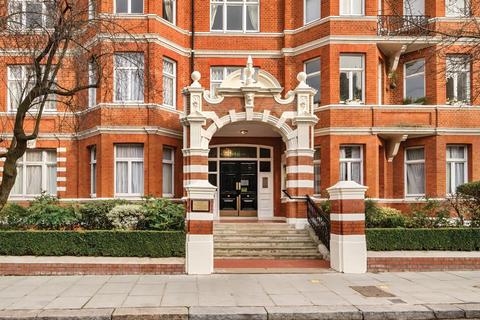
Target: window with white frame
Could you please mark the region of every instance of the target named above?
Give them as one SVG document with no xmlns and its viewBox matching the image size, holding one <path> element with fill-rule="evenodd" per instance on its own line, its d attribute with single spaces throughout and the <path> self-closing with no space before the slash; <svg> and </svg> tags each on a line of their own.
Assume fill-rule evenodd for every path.
<svg viewBox="0 0 480 320">
<path fill-rule="evenodd" d="M 29 0 L 8 0 L 9 20 L 9 26 L 14 29 L 20 30 L 25 29 L 41 29 L 53 27 L 54 22 L 52 13 L 56 9 L 54 8 L 55 2 L 51 1 Z"/>
<path fill-rule="evenodd" d="M 310 60 L 304 63 L 304 69 L 307 75 L 306 83 L 311 87 L 317 90 L 317 92 L 315 96 L 314 97 L 314 103 L 319 103 L 320 101 L 320 80 L 321 82 L 320 73 L 320 58 L 315 58 L 317 59 Z"/>
<path fill-rule="evenodd" d="M 304 0 L 304 24 L 308 24 L 321 18 L 321 0 Z"/>
<path fill-rule="evenodd" d="M 175 108 L 176 106 L 176 62 L 166 58 L 164 58 L 163 61 L 163 104 L 170 107 Z"/>
<path fill-rule="evenodd" d="M 404 10 L 403 14 L 407 16 L 424 15 L 425 15 L 425 0 L 403 0 L 403 10 Z"/>
<path fill-rule="evenodd" d="M 88 19 L 91 20 L 95 18 L 96 10 L 96 0 L 88 0 Z"/>
<path fill-rule="evenodd" d="M 120 14 L 143 14 L 144 10 L 144 0 L 114 0 L 115 2 L 115 13 Z"/>
<path fill-rule="evenodd" d="M 467 146 L 461 145 L 456 146 L 447 146 L 447 150 L 446 161 L 447 169 L 446 174 L 447 194 L 455 194 L 458 186 L 468 182 L 468 170 L 467 172 L 468 163 Z"/>
<path fill-rule="evenodd" d="M 176 22 L 176 0 L 163 0 L 163 7 L 162 5 L 163 11 L 163 18 L 173 24 L 177 23 Z"/>
<path fill-rule="evenodd" d="M 96 84 L 97 80 L 96 71 L 96 64 L 93 62 L 89 62 L 88 69 L 88 84 L 92 86 Z M 96 98 L 97 88 L 93 87 L 92 87 L 88 89 L 88 107 L 91 108 L 95 106 L 96 104 Z"/>
<path fill-rule="evenodd" d="M 115 102 L 132 102 L 143 103 L 144 99 L 144 57 L 143 53 L 116 53 L 114 57 L 115 63 L 114 77 L 115 81 Z"/>
<path fill-rule="evenodd" d="M 360 184 L 364 183 L 363 182 L 363 153 L 362 146 L 340 146 L 340 181 L 354 181 Z"/>
<path fill-rule="evenodd" d="M 364 1 L 362 0 L 340 0 L 340 15 L 363 15 L 364 13 Z"/>
<path fill-rule="evenodd" d="M 449 17 L 465 17 L 470 15 L 470 10 L 469 1 L 467 0 L 446 0 L 445 5 L 446 3 L 446 16 Z"/>
<path fill-rule="evenodd" d="M 210 23 L 212 31 L 223 31 L 252 32 L 259 31 L 259 0 L 210 0 Z"/>
<path fill-rule="evenodd" d="M 91 196 L 96 196 L 96 192 L 97 172 L 97 153 L 96 146 L 91 146 L 90 149 L 90 192 Z"/>
<path fill-rule="evenodd" d="M 28 65 L 12 65 L 7 67 L 8 79 L 7 87 L 8 91 L 8 109 L 11 111 L 15 111 L 19 105 L 34 85 L 36 79 L 35 72 L 32 66 Z M 48 95 L 44 107 L 44 111 L 52 111 L 56 110 L 56 100 L 55 95 Z M 32 110 L 38 109 L 45 96 L 41 96 L 33 101 L 32 106 Z"/>
<path fill-rule="evenodd" d="M 423 147 L 416 147 L 414 148 L 409 148 L 405 150 L 405 179 L 406 183 L 405 188 L 406 192 L 406 196 L 415 196 L 419 197 L 425 195 L 425 155 Z"/>
<path fill-rule="evenodd" d="M 422 59 L 417 60 L 405 63 L 404 68 L 404 75 L 405 73 L 404 82 L 404 99 L 408 102 L 415 102 L 425 97 L 425 61 L 426 60 Z"/>
<path fill-rule="evenodd" d="M 217 95 L 217 90 L 220 86 L 223 80 L 229 75 L 233 72 L 243 68 L 239 67 L 222 66 L 220 67 L 211 67 L 210 72 L 210 95 L 213 97 Z"/>
<path fill-rule="evenodd" d="M 320 148 L 315 148 L 314 159 L 313 163 L 314 165 L 314 194 L 320 194 L 321 190 L 321 165 Z"/>
<path fill-rule="evenodd" d="M 17 177 L 12 192 L 12 196 L 36 196 L 44 192 L 55 196 L 57 192 L 57 160 L 56 151 L 54 150 L 28 149 L 25 153 L 17 162 Z"/>
<path fill-rule="evenodd" d="M 135 144 L 117 144 L 115 147 L 115 194 L 121 196 L 123 195 L 128 196 L 142 196 L 144 191 L 144 149 L 143 145 Z"/>
<path fill-rule="evenodd" d="M 364 56 L 357 54 L 342 54 L 340 57 L 340 103 L 363 103 L 364 99 Z"/>
<path fill-rule="evenodd" d="M 446 65 L 446 83 L 447 103 L 458 103 L 456 102 L 469 103 L 470 101 L 470 69 L 469 56 L 463 55 L 453 55 L 447 56 Z"/>
<path fill-rule="evenodd" d="M 174 197 L 174 149 L 169 147 L 163 147 L 163 174 L 162 178 L 163 184 L 163 197 Z"/>
</svg>

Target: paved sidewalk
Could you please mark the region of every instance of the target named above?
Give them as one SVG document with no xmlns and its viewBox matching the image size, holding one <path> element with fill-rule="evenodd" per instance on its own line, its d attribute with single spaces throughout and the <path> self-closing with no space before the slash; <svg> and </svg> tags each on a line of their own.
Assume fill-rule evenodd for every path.
<svg viewBox="0 0 480 320">
<path fill-rule="evenodd" d="M 60 309 L 106 309 L 98 312 L 112 313 L 114 308 L 116 313 L 125 312 L 126 308 L 190 307 L 189 312 L 205 313 L 229 310 L 233 313 L 238 309 L 230 309 L 226 307 L 258 307 L 237 310 L 254 310 L 267 314 L 288 310 L 335 311 L 353 312 L 366 319 L 365 314 L 388 311 L 395 312 L 405 311 L 428 315 L 419 317 L 425 319 L 435 318 L 435 309 L 458 313 L 453 318 L 451 313 L 449 319 L 463 318 L 469 314 L 480 318 L 480 304 L 480 272 L 457 272 L 399 273 L 389 273 L 350 275 L 334 273 L 310 274 L 259 274 L 255 275 L 237 274 L 220 274 L 205 276 L 171 275 L 123 276 L 69 276 L 23 277 L 0 277 L 0 311 L 0 319 L 4 318 L 15 310 L 32 310 L 25 314 L 34 315 Z M 143 309 L 157 312 L 187 310 L 186 308 L 165 309 Z M 384 297 L 368 297 L 368 295 L 384 295 Z M 466 313 L 464 309 L 472 309 L 474 313 Z M 87 315 L 92 310 L 83 310 Z M 221 307 L 211 309 L 202 307 Z"/>
</svg>

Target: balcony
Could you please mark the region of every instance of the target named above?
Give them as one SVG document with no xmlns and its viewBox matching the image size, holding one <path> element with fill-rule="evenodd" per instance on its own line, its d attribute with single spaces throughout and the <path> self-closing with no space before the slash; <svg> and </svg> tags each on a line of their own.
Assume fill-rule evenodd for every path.
<svg viewBox="0 0 480 320">
<path fill-rule="evenodd" d="M 400 36 L 413 37 L 426 36 L 429 32 L 428 28 L 429 20 L 430 16 L 420 15 L 379 15 L 377 25 L 377 34 L 380 36 Z"/>
</svg>

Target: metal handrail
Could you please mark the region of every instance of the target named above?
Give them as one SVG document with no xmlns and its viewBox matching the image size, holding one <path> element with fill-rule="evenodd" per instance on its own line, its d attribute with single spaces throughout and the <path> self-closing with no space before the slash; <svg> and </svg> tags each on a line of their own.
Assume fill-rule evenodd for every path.
<svg viewBox="0 0 480 320">
<path fill-rule="evenodd" d="M 379 15 L 377 22 L 377 34 L 383 36 L 423 36 L 429 34 L 428 27 L 430 17 L 425 15 Z"/>
<path fill-rule="evenodd" d="M 312 198 L 308 195 L 306 196 L 307 202 L 307 218 L 310 225 L 321 242 L 330 250 L 330 236 L 331 226 L 329 214 L 325 212 L 322 208 L 318 206 Z"/>
</svg>

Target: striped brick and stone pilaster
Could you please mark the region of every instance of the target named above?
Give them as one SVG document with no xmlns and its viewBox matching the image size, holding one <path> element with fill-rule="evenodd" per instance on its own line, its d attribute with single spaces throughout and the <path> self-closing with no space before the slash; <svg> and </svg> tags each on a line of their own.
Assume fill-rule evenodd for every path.
<svg viewBox="0 0 480 320">
<path fill-rule="evenodd" d="M 331 213 L 330 217 L 331 223 L 330 250 L 331 267 L 335 270 L 346 273 L 365 273 L 367 270 L 367 254 L 365 232 L 365 206 L 364 201 L 367 188 L 353 181 L 341 181 L 327 189 L 330 195 L 331 207 Z"/>
<path fill-rule="evenodd" d="M 183 89 L 188 102 L 187 115 L 182 117 L 181 121 L 184 127 L 184 147 L 183 151 L 184 159 L 184 188 L 186 192 L 185 198 L 186 204 L 186 230 L 187 234 L 186 243 L 186 272 L 189 274 L 209 274 L 213 272 L 213 233 L 214 203 L 216 187 L 211 185 L 208 180 L 208 157 L 209 149 L 205 148 L 202 140 L 203 134 L 203 126 L 205 125 L 207 118 L 202 112 L 203 89 L 198 82 L 200 75 L 198 72 L 191 73 L 193 82 L 190 87 Z"/>
<path fill-rule="evenodd" d="M 313 158 L 314 150 L 308 149 L 302 150 L 287 150 L 286 155 L 286 187 L 287 191 L 292 197 L 292 199 L 286 199 L 286 215 L 288 223 L 293 224 L 298 228 L 303 228 L 307 223 L 307 208 L 306 203 L 303 197 L 313 194 L 314 188 L 314 175 Z"/>
</svg>

